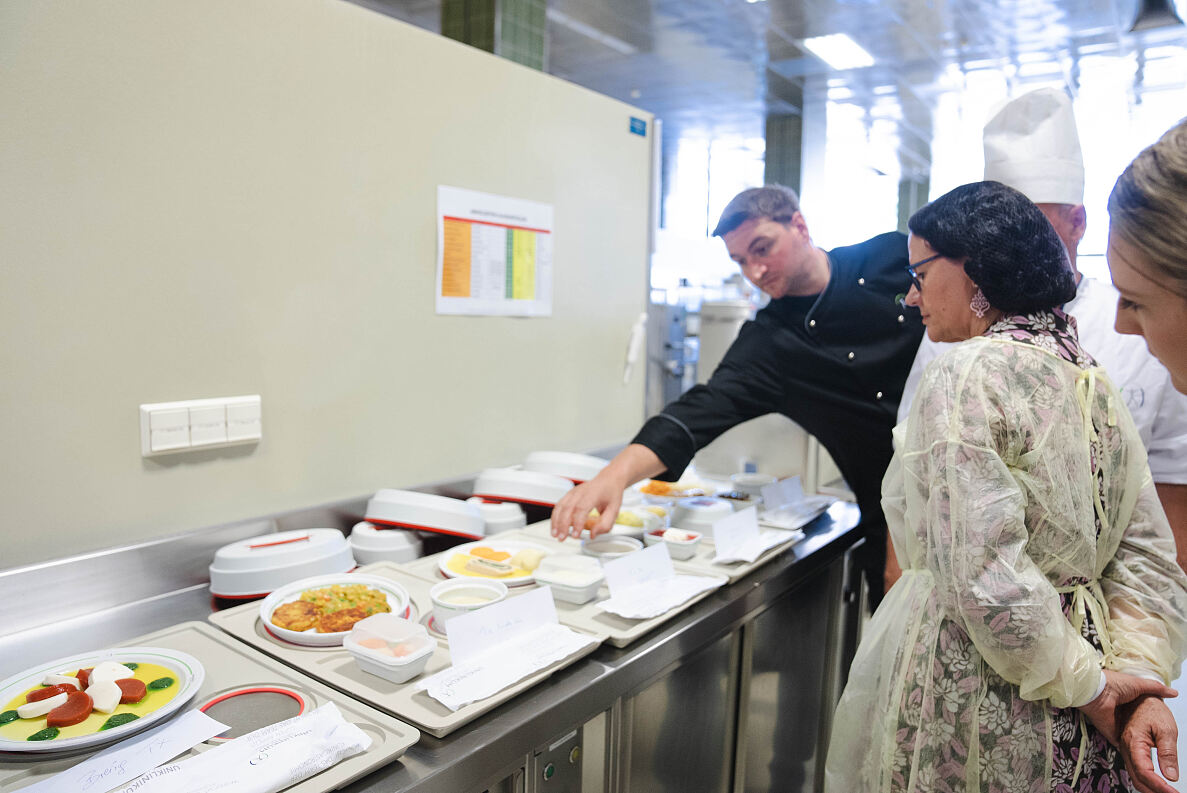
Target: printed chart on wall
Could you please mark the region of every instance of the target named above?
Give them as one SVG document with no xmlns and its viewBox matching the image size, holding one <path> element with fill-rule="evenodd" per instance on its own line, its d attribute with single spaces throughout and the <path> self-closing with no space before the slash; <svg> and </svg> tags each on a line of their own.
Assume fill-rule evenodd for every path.
<svg viewBox="0 0 1187 793">
<path fill-rule="evenodd" d="M 438 251 L 436 289 L 436 310 L 438 314 L 526 316 L 552 316 L 552 242 L 553 206 L 541 203 L 445 186 L 438 186 Z"/>
</svg>

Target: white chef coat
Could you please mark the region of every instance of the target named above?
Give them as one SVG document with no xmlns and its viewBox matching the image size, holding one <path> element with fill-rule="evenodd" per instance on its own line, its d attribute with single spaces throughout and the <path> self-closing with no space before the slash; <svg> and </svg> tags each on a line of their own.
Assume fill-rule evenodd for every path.
<svg viewBox="0 0 1187 793">
<path fill-rule="evenodd" d="M 1118 293 L 1112 285 L 1084 276 L 1078 285 L 1077 296 L 1063 307 L 1065 311 L 1076 318 L 1081 346 L 1102 365 L 1125 399 L 1148 453 L 1150 469 L 1155 482 L 1166 484 L 1187 484 L 1187 396 L 1176 391 L 1165 368 L 1150 354 L 1141 336 L 1118 334 L 1114 329 Z M 918 351 L 906 382 L 898 413 L 899 423 L 906 419 L 922 374 L 928 363 L 953 345 L 933 342 L 925 336 Z"/>
</svg>

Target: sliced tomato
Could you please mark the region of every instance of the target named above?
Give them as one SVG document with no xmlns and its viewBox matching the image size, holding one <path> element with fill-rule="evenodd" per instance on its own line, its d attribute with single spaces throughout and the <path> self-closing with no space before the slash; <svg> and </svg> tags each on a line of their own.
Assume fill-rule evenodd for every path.
<svg viewBox="0 0 1187 793">
<path fill-rule="evenodd" d="M 26 696 L 26 702 L 34 702 L 49 698 L 61 693 L 68 693 L 78 690 L 73 685 L 67 684 L 57 684 L 30 691 Z"/>
<path fill-rule="evenodd" d="M 120 704 L 127 704 L 139 702 L 146 694 L 147 690 L 146 685 L 143 681 L 133 678 L 127 678 L 114 681 L 120 689 L 121 693 Z"/>
<path fill-rule="evenodd" d="M 89 677 L 93 667 L 89 668 L 81 669 L 76 673 L 76 676 L 79 680 L 81 685 L 81 689 L 84 690 L 89 686 Z"/>
<path fill-rule="evenodd" d="M 85 691 L 74 691 L 68 694 L 66 703 L 50 711 L 47 715 L 47 727 L 66 727 L 81 723 L 89 716 L 92 710 L 92 699 Z"/>
</svg>

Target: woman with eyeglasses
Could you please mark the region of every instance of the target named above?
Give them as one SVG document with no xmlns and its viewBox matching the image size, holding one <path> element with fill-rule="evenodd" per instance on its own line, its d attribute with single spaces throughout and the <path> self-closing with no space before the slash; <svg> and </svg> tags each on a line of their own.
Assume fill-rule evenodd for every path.
<svg viewBox="0 0 1187 793">
<path fill-rule="evenodd" d="M 1075 294 L 1074 278 L 1061 242 L 1039 209 L 1020 193 L 995 181 L 959 186 L 914 214 L 909 222 L 912 285 L 906 302 L 919 308 L 930 339 L 958 343 L 927 367 L 908 419 L 894 430 L 896 451 L 883 483 L 883 505 L 902 572 L 865 631 L 835 718 L 825 779 L 828 791 L 1133 791 L 1117 745 L 1119 707 L 1143 695 L 1171 696 L 1187 630 L 1187 579 L 1176 563 L 1173 539 L 1150 478 L 1141 441 L 1116 388 L 1079 344 L 1074 321 L 1058 308 Z M 1149 776 L 1136 781 L 1151 791 L 1162 780 Z"/>
</svg>

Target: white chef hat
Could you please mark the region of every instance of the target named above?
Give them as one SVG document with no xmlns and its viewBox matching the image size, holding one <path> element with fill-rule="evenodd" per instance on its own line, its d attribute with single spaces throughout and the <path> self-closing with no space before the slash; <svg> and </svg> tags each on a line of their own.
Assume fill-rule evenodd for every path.
<svg viewBox="0 0 1187 793">
<path fill-rule="evenodd" d="M 990 118 L 983 132 L 985 164 L 984 179 L 1004 183 L 1020 191 L 1035 203 L 1082 204 L 1085 180 L 1082 154 L 1070 98 L 1064 90 L 1045 87 L 1028 93 L 1009 102 Z"/>
</svg>

